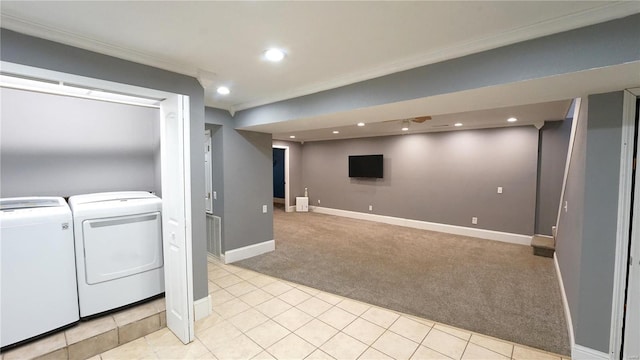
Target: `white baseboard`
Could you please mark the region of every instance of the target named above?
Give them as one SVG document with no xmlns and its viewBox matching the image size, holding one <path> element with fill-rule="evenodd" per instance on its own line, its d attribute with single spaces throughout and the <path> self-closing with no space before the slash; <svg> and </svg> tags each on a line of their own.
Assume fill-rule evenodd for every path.
<svg viewBox="0 0 640 360">
<path fill-rule="evenodd" d="M 269 240 L 264 242 L 243 247 L 225 252 L 224 257 L 224 263 L 227 264 L 231 263 L 256 256 L 265 253 L 275 250 L 275 240 Z"/>
<path fill-rule="evenodd" d="M 485 239 L 530 246 L 532 236 L 481 229 L 429 222 L 374 214 L 356 212 L 338 209 L 313 206 L 309 206 L 310 211 L 332 215 L 347 217 L 357 219 L 373 221 L 394 225 L 409 227 L 418 229 L 427 230 Z"/>
<path fill-rule="evenodd" d="M 197 321 L 206 317 L 210 315 L 211 309 L 211 299 L 209 294 L 208 296 L 198 300 L 194 301 L 194 320 Z"/>
<path fill-rule="evenodd" d="M 598 351 L 575 343 L 575 337 L 572 324 L 571 312 L 568 303 L 562 277 L 561 272 L 557 258 L 557 253 L 554 253 L 554 264 L 559 284 L 564 309 L 565 317 L 567 324 L 567 329 L 569 337 L 571 349 L 571 358 L 574 360 L 610 360 L 609 354 Z"/>
<path fill-rule="evenodd" d="M 585 347 L 581 345 L 574 344 L 572 347 L 572 352 L 571 356 L 572 360 L 609 360 L 610 358 L 608 354 L 589 348 Z"/>
<path fill-rule="evenodd" d="M 296 207 L 295 205 L 293 206 L 288 206 L 286 210 L 286 212 L 294 212 L 296 211 Z"/>
<path fill-rule="evenodd" d="M 574 330 L 573 329 L 571 312 L 569 307 L 562 276 L 557 257 L 557 253 L 555 251 L 553 257 L 555 269 L 560 289 L 563 306 L 564 310 L 565 318 L 567 325 L 567 329 L 569 337 L 570 342 L 570 346 L 573 348 L 575 344 Z"/>
</svg>

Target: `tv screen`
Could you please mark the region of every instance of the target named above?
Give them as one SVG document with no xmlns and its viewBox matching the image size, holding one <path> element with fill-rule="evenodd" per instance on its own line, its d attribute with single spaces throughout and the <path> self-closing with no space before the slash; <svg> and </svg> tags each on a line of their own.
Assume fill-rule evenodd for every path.
<svg viewBox="0 0 640 360">
<path fill-rule="evenodd" d="M 383 178 L 383 154 L 378 154 L 376 155 L 353 155 L 349 156 L 349 177 L 358 178 Z"/>
</svg>

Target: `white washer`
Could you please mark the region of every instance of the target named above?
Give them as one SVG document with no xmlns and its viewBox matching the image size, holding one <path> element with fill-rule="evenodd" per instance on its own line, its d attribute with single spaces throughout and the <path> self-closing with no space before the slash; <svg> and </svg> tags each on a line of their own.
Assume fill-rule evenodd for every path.
<svg viewBox="0 0 640 360">
<path fill-rule="evenodd" d="M 87 317 L 134 303 L 164 292 L 163 256 L 161 222 L 161 199 L 147 192 L 129 191 L 80 195 L 69 197 L 69 204 L 73 214 L 75 239 L 80 317 Z"/>
<path fill-rule="evenodd" d="M 71 324 L 79 320 L 74 246 L 71 211 L 62 197 L 24 197 L 0 199 L 0 251 L 1 255 L 0 332 L 1 347 L 14 344 Z"/>
</svg>

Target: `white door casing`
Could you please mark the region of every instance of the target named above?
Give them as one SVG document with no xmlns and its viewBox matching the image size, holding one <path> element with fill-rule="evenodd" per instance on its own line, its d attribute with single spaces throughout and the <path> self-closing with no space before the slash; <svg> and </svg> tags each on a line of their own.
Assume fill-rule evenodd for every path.
<svg viewBox="0 0 640 360">
<path fill-rule="evenodd" d="M 194 339 L 193 308 L 193 286 L 191 256 L 191 243 L 192 239 L 191 224 L 191 205 L 189 136 L 190 138 L 188 112 L 189 100 L 187 96 L 179 95 L 171 95 L 161 103 L 161 162 L 163 209 L 162 222 L 164 263 L 165 269 L 165 290 L 167 327 L 184 343 L 188 343 Z"/>
<path fill-rule="evenodd" d="M 640 170 L 636 166 L 635 173 L 635 182 L 633 210 L 633 215 L 630 240 L 629 257 L 627 297 L 624 335 L 623 359 L 640 359 L 640 255 L 640 244 L 638 239 L 640 236 Z M 635 124 L 636 110 L 635 106 L 637 99 L 635 93 L 625 92 L 625 106 L 627 111 L 633 113 L 626 116 L 633 118 Z M 640 154 L 640 141 L 636 146 L 636 154 Z M 640 88 L 636 89 L 640 95 Z M 634 130 L 638 132 L 639 128 Z"/>
</svg>

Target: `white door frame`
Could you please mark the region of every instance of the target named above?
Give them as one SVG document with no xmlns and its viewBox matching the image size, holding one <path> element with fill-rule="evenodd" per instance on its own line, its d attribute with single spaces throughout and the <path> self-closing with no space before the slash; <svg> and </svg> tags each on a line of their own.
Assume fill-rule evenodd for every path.
<svg viewBox="0 0 640 360">
<path fill-rule="evenodd" d="M 633 214 L 635 214 L 633 219 L 630 251 L 629 276 L 627 292 L 627 309 L 625 323 L 623 356 L 624 359 L 640 359 L 640 343 L 636 340 L 640 339 L 640 241 L 638 240 L 640 236 L 640 170 L 636 166 L 635 175 L 635 198 L 633 206 Z M 640 152 L 640 142 L 637 147 L 638 154 Z"/>
<path fill-rule="evenodd" d="M 627 350 L 633 350 L 628 348 L 631 339 L 638 339 L 640 333 L 640 329 L 636 329 L 632 321 L 627 322 L 627 328 L 624 335 L 622 331 L 624 316 L 624 305 L 626 290 L 626 283 L 629 253 L 628 254 L 630 236 L 629 229 L 631 225 L 630 212 L 632 206 L 630 196 L 633 190 L 631 181 L 633 170 L 633 162 L 635 123 L 636 96 L 632 91 L 624 90 L 623 110 L 619 193 L 618 205 L 615 260 L 610 337 L 609 355 L 611 359 L 618 359 L 621 349 L 623 335 L 626 339 L 624 353 L 628 354 Z M 635 207 L 634 211 L 635 217 L 633 227 L 633 231 L 636 236 L 640 225 L 640 208 L 638 204 L 640 200 L 640 192 L 636 191 Z M 639 291 L 632 286 L 639 286 L 629 281 L 629 292 Z M 639 188 L 640 177 L 636 177 L 636 190 Z M 634 303 L 630 302 L 627 307 L 628 311 L 634 307 Z M 636 356 L 640 355 L 636 347 Z M 635 89 L 640 96 L 640 89 Z M 634 263 L 639 259 L 634 258 Z M 631 315 L 632 311 L 626 314 Z M 635 300 L 631 298 L 627 300 Z"/>
<path fill-rule="evenodd" d="M 294 206 L 290 206 L 290 197 L 289 174 L 289 146 L 279 145 L 272 145 L 272 148 L 284 149 L 285 153 L 284 175 L 285 189 L 285 212 L 291 212 Z"/>
<path fill-rule="evenodd" d="M 50 80 L 67 82 L 78 85 L 110 91 L 140 96 L 150 98 L 165 99 L 178 94 L 141 87 L 81 76 L 2 61 L 0 61 L 0 67 L 5 71 L 15 74 Z M 187 248 L 184 273 L 190 286 L 187 292 L 187 296 L 188 308 L 191 313 L 189 320 L 190 339 L 194 340 L 193 295 L 193 266 L 192 255 L 191 202 L 191 191 L 190 170 L 191 162 L 188 156 L 190 153 L 190 122 L 185 120 L 183 128 L 184 139 L 183 146 L 185 157 L 184 169 L 172 173 L 172 177 L 178 174 L 184 178 L 185 214 L 185 223 L 187 224 L 186 235 L 186 240 Z M 184 109 L 186 119 L 189 119 L 189 107 Z M 165 280 L 167 277 L 167 271 L 165 267 Z"/>
</svg>

